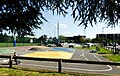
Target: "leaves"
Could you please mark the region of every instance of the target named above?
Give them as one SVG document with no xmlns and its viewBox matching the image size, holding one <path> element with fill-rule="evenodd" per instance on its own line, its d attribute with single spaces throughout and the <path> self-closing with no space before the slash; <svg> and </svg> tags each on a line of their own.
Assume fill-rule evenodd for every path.
<svg viewBox="0 0 120 76">
<path fill-rule="evenodd" d="M 102 21 L 100 22 L 104 21 L 107 22 L 108 26 L 112 26 L 115 27 L 115 26 L 118 22 L 119 18 L 118 14 L 120 14 L 120 11 L 119 13 L 118 8 L 120 7 L 119 3 L 120 5 L 120 2 L 117 0 L 80 0 L 80 2 L 76 1 L 77 2 L 75 6 L 74 5 L 75 10 L 73 10 L 73 14 L 72 14 L 74 19 L 76 20 L 74 21 L 79 21 L 79 25 L 78 26 L 82 25 L 86 27 L 88 27 L 88 24 L 92 24 L 90 25 L 93 26 L 93 21 L 95 24 L 99 21 Z M 74 13 L 77 11 L 78 11 L 78 13 Z"/>
<path fill-rule="evenodd" d="M 72 8 L 73 11 L 71 13 L 73 17 L 75 22 L 78 21 L 79 21 L 79 25 L 77 26 L 85 26 L 85 28 L 89 26 L 88 25 L 89 23 L 92 27 L 94 22 L 95 24 L 99 21 L 101 22 L 105 21 L 108 25 L 109 26 L 115 27 L 118 23 L 120 18 L 120 9 L 119 11 L 120 5 L 120 1 L 118 0 L 1 0 L 0 3 L 0 31 L 7 30 L 9 29 L 10 32 L 13 32 L 14 29 L 19 35 L 25 36 L 23 35 L 28 34 L 30 35 L 34 33 L 34 32 L 31 31 L 34 29 L 40 29 L 40 25 L 43 24 L 43 21 L 47 21 L 48 22 L 46 18 L 44 18 L 43 14 L 44 10 L 52 11 L 54 16 L 54 13 L 57 13 L 58 15 L 62 15 L 65 17 L 68 12 L 66 11 L 70 8 Z"/>
<path fill-rule="evenodd" d="M 40 26 L 39 25 L 43 23 L 42 20 L 42 19 L 46 21 L 47 21 L 43 16 L 41 12 L 40 14 L 40 10 L 39 3 L 35 0 L 5 0 L 0 2 L 0 7 L 3 7 L 0 10 L 0 28 L 1 30 L 5 30 L 9 29 L 9 31 L 13 32 L 13 30 L 19 34 L 20 35 L 30 34 L 29 35 L 33 34 L 32 29 L 36 28 L 35 29 L 40 28 Z M 38 17 L 39 16 L 41 17 Z"/>
</svg>

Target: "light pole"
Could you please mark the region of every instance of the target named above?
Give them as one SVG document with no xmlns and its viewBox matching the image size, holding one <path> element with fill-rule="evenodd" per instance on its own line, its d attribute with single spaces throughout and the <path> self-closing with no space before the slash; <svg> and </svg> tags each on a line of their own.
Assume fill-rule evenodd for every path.
<svg viewBox="0 0 120 76">
<path fill-rule="evenodd" d="M 56 26 L 54 26 L 54 37 L 56 37 Z"/>
<path fill-rule="evenodd" d="M 57 36 L 58 38 L 57 45 L 58 47 L 60 43 L 59 36 L 59 22 L 58 20 L 57 29 Z"/>
<path fill-rule="evenodd" d="M 114 33 L 113 35 L 113 52 L 116 53 L 116 45 L 115 38 L 116 38 Z"/>
<path fill-rule="evenodd" d="M 58 39 L 59 41 L 59 22 L 58 20 L 57 29 L 57 33 Z"/>
<path fill-rule="evenodd" d="M 102 27 L 102 34 L 104 34 L 104 29 L 109 27 Z M 104 35 L 106 36 L 102 35 L 104 36 L 102 37 L 107 39 L 107 34 Z"/>
<path fill-rule="evenodd" d="M 109 28 L 107 27 L 102 27 L 102 34 L 104 34 L 104 28 Z"/>
<path fill-rule="evenodd" d="M 106 45 L 106 41 L 104 40 L 103 39 L 107 37 L 106 35 L 104 38 L 104 28 L 109 28 L 107 27 L 102 27 L 102 40 L 105 41 L 103 43 L 104 47 Z"/>
<path fill-rule="evenodd" d="M 16 47 L 16 32 L 14 28 L 13 33 L 14 41 L 13 46 Z"/>
</svg>

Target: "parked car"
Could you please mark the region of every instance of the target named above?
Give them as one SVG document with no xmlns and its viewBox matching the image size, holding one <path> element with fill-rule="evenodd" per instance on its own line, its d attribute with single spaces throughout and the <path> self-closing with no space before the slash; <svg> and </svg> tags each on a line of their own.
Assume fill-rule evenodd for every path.
<svg viewBox="0 0 120 76">
<path fill-rule="evenodd" d="M 93 49 L 89 52 L 92 53 L 96 53 L 96 49 Z"/>
<path fill-rule="evenodd" d="M 95 44 L 93 43 L 86 43 L 90 46 L 95 46 Z"/>
<path fill-rule="evenodd" d="M 69 48 L 74 48 L 76 44 L 72 43 L 70 43 L 69 46 Z"/>
</svg>

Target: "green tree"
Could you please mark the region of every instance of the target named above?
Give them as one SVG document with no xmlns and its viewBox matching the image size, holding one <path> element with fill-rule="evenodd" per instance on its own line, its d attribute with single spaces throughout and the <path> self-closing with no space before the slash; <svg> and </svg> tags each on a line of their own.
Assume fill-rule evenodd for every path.
<svg viewBox="0 0 120 76">
<path fill-rule="evenodd" d="M 32 30 L 35 29 L 41 28 L 40 27 L 39 25 L 43 23 L 42 20 L 42 19 L 46 21 L 44 17 L 43 17 L 41 12 L 43 7 L 44 7 L 44 3 L 42 1 L 30 0 L 1 0 L 0 3 L 0 31 L 6 30 L 7 32 L 8 30 L 13 33 L 15 32 L 19 34 L 17 35 L 27 35 L 25 34 L 31 35 L 33 34 Z"/>
<path fill-rule="evenodd" d="M 42 35 L 39 39 L 42 41 L 40 42 L 46 45 L 47 43 L 47 35 Z"/>
<path fill-rule="evenodd" d="M 28 37 L 19 37 L 19 35 L 16 39 L 17 43 L 29 43 L 30 42 L 30 38 Z"/>
<path fill-rule="evenodd" d="M 91 39 L 90 38 L 86 38 L 84 42 L 86 43 L 90 43 L 91 41 Z"/>
<path fill-rule="evenodd" d="M 34 32 L 31 31 L 34 29 L 40 29 L 40 26 L 43 22 L 43 20 L 47 21 L 44 17 L 42 13 L 46 10 L 51 11 L 52 11 L 54 15 L 54 13 L 57 12 L 58 15 L 62 15 L 61 14 L 64 16 L 68 13 L 67 10 L 68 9 L 72 8 L 72 12 L 71 13 L 74 19 L 74 21 L 79 21 L 79 26 L 82 25 L 83 25 L 86 27 L 88 27 L 88 24 L 92 24 L 90 25 L 93 26 L 93 22 L 96 23 L 99 21 L 102 22 L 102 21 L 106 21 L 107 24 L 108 22 L 108 26 L 113 26 L 113 27 L 119 22 L 120 16 L 120 9 L 119 11 L 120 5 L 120 0 L 1 0 L 0 3 L 0 31 L 6 30 L 7 32 L 8 30 L 13 33 L 15 32 L 19 34 L 17 35 L 23 35 L 23 36 L 27 34 L 30 35 L 34 33 Z"/>
<path fill-rule="evenodd" d="M 66 42 L 67 38 L 65 36 L 61 35 L 59 37 L 60 42 L 63 42 L 61 43 Z"/>
<path fill-rule="evenodd" d="M 47 44 L 54 44 L 53 38 L 51 37 L 49 37 L 47 42 L 49 43 Z"/>
<path fill-rule="evenodd" d="M 4 36 L 5 42 L 9 43 L 13 42 L 13 40 L 11 36 L 6 36 L 5 37 Z"/>
<path fill-rule="evenodd" d="M 97 38 L 99 37 L 95 38 L 92 39 L 92 43 L 101 43 L 103 39 L 101 38 Z"/>
<path fill-rule="evenodd" d="M 84 43 L 85 41 L 85 39 L 84 38 L 80 38 L 80 43 Z"/>
</svg>

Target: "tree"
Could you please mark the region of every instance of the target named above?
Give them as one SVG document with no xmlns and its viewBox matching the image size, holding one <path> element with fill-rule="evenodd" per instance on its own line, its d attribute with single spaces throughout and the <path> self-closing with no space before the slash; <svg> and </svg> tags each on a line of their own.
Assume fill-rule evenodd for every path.
<svg viewBox="0 0 120 76">
<path fill-rule="evenodd" d="M 43 22 L 43 20 L 47 21 L 44 17 L 42 13 L 42 12 L 46 10 L 51 11 L 52 11 L 54 15 L 54 13 L 57 12 L 58 15 L 62 15 L 61 14 L 64 16 L 68 13 L 67 10 L 68 9 L 72 8 L 72 12 L 71 13 L 74 19 L 74 21 L 79 21 L 79 25 L 78 26 L 82 25 L 86 27 L 88 27 L 88 24 L 92 24 L 90 25 L 93 26 L 93 22 L 96 23 L 99 21 L 106 21 L 107 24 L 108 22 L 108 26 L 112 26 L 113 27 L 117 24 L 118 24 L 120 17 L 120 9 L 119 11 L 120 5 L 120 0 L 1 0 L 0 3 L 0 31 L 7 30 L 8 30 L 13 33 L 14 31 L 20 35 L 24 35 L 23 36 L 27 34 L 30 35 L 34 33 L 34 32 L 31 31 L 34 29 L 40 29 L 40 26 Z"/>
<path fill-rule="evenodd" d="M 48 44 L 54 44 L 53 38 L 51 37 L 49 37 L 47 41 Z"/>
<path fill-rule="evenodd" d="M 32 0 L 1 0 L 0 3 L 0 31 L 6 30 L 7 32 L 8 30 L 13 33 L 18 33 L 18 35 L 27 35 L 25 34 L 29 35 L 33 34 L 32 30 L 35 29 L 41 28 L 40 27 L 39 25 L 43 23 L 42 20 L 43 18 L 46 21 L 42 15 L 41 11 L 43 7 L 44 3 L 42 3 L 42 5 L 40 1 Z"/>
<path fill-rule="evenodd" d="M 59 37 L 60 42 L 63 42 L 61 43 L 66 42 L 67 38 L 65 36 L 61 35 Z"/>
<path fill-rule="evenodd" d="M 86 28 L 87 27 L 89 23 L 93 26 L 93 22 L 97 23 L 98 21 L 103 22 L 101 21 L 106 21 L 106 24 L 107 22 L 109 27 L 111 25 L 112 27 L 116 26 L 114 25 L 117 24 L 119 19 L 120 19 L 120 9 L 119 11 L 120 5 L 120 0 L 77 0 L 77 1 L 76 5 L 72 6 L 74 7 L 73 12 L 73 19 L 74 17 L 76 22 L 76 20 L 80 20 L 80 24 L 79 25 L 83 24 L 83 26 L 84 24 Z M 76 15 L 76 11 L 78 11 L 78 15 Z"/>
<path fill-rule="evenodd" d="M 43 35 L 39 38 L 41 42 L 42 43 L 46 45 L 47 43 L 47 35 Z"/>
<path fill-rule="evenodd" d="M 81 43 L 85 43 L 85 40 L 82 36 L 79 41 Z"/>
<path fill-rule="evenodd" d="M 91 39 L 89 38 L 87 38 L 83 41 L 86 43 L 91 43 Z"/>
</svg>

